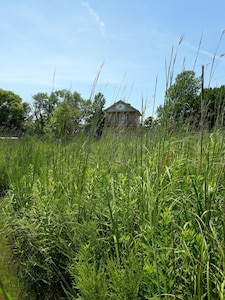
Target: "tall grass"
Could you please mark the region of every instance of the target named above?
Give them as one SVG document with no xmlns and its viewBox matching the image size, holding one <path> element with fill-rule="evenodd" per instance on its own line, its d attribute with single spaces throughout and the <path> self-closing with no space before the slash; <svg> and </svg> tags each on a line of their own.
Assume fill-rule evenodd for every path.
<svg viewBox="0 0 225 300">
<path fill-rule="evenodd" d="M 202 172 L 199 173 L 199 153 L 201 145 L 199 134 L 183 134 L 161 138 L 160 132 L 149 131 L 136 135 L 106 136 L 98 141 L 78 138 L 71 143 L 40 141 L 33 139 L 22 139 L 16 142 L 10 159 L 5 166 L 9 181 L 9 189 L 1 204 L 6 222 L 5 232 L 12 247 L 19 269 L 19 275 L 24 281 L 34 299 L 201 299 L 225 299 L 225 268 L 225 254 L 224 173 L 224 132 L 218 131 L 204 135 L 204 150 L 202 160 Z M 4 145 L 5 154 L 10 146 L 7 141 Z"/>
</svg>

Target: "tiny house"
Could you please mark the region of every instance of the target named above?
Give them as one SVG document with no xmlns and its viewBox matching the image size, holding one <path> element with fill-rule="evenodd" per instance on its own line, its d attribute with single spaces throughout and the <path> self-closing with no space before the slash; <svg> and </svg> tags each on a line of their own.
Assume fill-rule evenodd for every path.
<svg viewBox="0 0 225 300">
<path fill-rule="evenodd" d="M 124 130 L 128 130 L 135 131 L 140 125 L 140 119 L 141 113 L 136 109 L 129 104 L 124 102 L 125 101 L 120 100 L 112 105 L 106 109 L 105 110 L 105 127 L 106 131 L 108 129 L 117 131 Z"/>
</svg>

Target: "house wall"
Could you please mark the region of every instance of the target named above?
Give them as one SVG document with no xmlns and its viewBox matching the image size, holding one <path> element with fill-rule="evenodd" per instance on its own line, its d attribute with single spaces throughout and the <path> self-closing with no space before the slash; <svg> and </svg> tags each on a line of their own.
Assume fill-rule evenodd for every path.
<svg viewBox="0 0 225 300">
<path fill-rule="evenodd" d="M 140 115 L 135 112 L 112 112 L 106 114 L 105 126 L 108 127 L 125 128 L 130 129 L 128 128 L 135 129 L 139 126 L 140 123 L 139 116 Z"/>
</svg>

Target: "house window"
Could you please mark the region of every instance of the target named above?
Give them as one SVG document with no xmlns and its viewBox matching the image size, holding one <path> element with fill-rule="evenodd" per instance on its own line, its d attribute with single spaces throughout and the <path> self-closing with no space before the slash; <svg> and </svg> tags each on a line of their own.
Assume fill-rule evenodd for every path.
<svg viewBox="0 0 225 300">
<path fill-rule="evenodd" d="M 128 123 L 130 120 L 130 115 L 129 113 L 119 112 L 121 113 L 117 113 L 117 121 L 119 124 L 124 123 Z"/>
<path fill-rule="evenodd" d="M 118 123 L 124 123 L 125 121 L 125 115 L 122 111 L 121 113 L 117 113 L 117 119 Z"/>
</svg>

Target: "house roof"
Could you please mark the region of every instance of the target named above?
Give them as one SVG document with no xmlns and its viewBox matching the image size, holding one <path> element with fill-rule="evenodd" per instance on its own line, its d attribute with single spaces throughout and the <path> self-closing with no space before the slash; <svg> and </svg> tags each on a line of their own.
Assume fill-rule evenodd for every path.
<svg viewBox="0 0 225 300">
<path fill-rule="evenodd" d="M 115 107 L 119 104 L 123 104 L 125 107 L 126 108 L 122 111 L 125 112 L 135 112 L 139 114 L 141 117 L 141 113 L 138 111 L 140 110 L 138 110 L 130 105 L 130 104 L 125 102 L 121 100 L 120 100 L 116 102 L 112 105 L 105 109 L 106 114 L 108 111 L 108 113 L 111 112 L 118 112 L 117 108 Z"/>
</svg>

